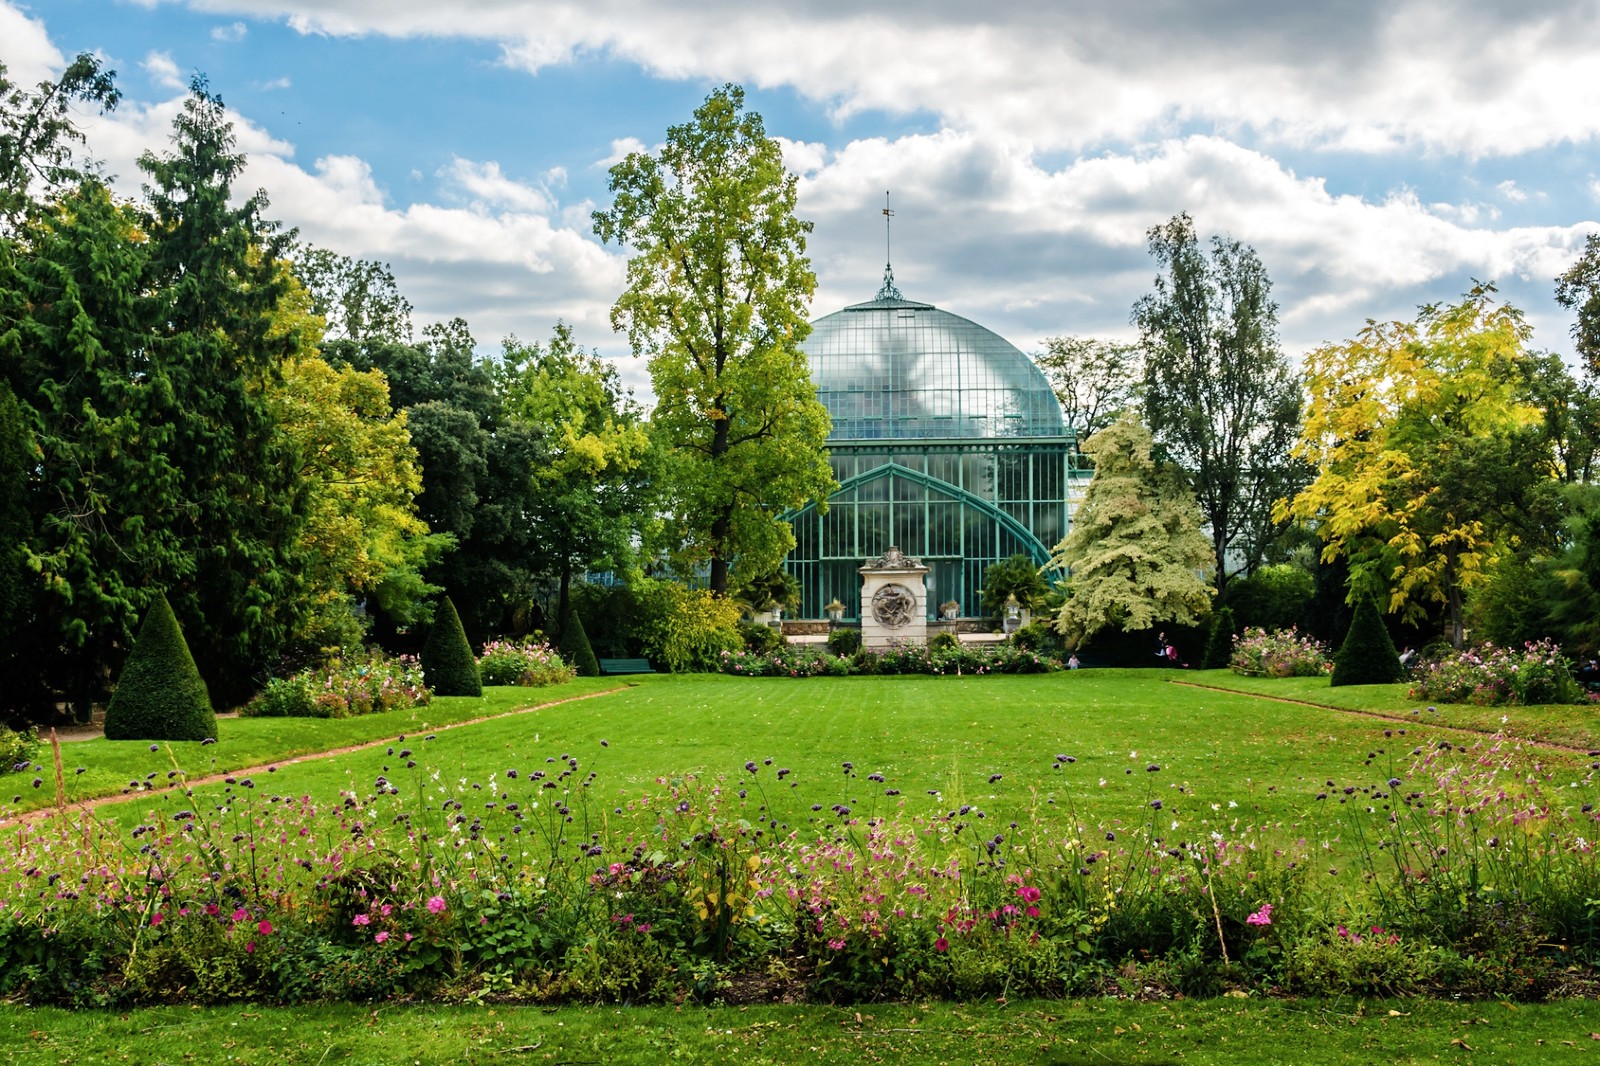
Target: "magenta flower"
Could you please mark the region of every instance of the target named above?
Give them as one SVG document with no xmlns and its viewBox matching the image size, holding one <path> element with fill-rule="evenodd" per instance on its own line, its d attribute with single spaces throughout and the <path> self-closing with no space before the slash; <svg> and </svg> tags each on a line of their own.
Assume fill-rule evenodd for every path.
<svg viewBox="0 0 1600 1066">
<path fill-rule="evenodd" d="M 232 917 L 233 921 L 244 921 L 248 919 L 249 915 L 247 909 L 240 907 L 233 912 Z"/>
<path fill-rule="evenodd" d="M 363 927 L 370 924 L 370 919 L 369 915 L 365 913 L 361 913 L 354 916 L 352 920 L 352 924 L 359 927 Z"/>
<path fill-rule="evenodd" d="M 390 934 L 388 931 L 380 931 L 374 935 L 375 942 L 380 944 L 385 942 L 389 938 Z"/>
<path fill-rule="evenodd" d="M 1262 926 L 1270 926 L 1272 922 L 1271 918 L 1272 904 L 1268 903 L 1262 906 L 1257 912 L 1253 913 L 1246 918 L 1247 924 Z"/>
<path fill-rule="evenodd" d="M 1038 902 L 1041 897 L 1041 893 L 1038 888 L 1031 886 L 1022 886 L 1017 889 L 1016 894 L 1020 896 L 1024 901 L 1031 904 Z"/>
<path fill-rule="evenodd" d="M 153 927 L 159 926 L 164 920 L 164 915 L 160 912 L 155 912 L 150 919 L 150 925 Z"/>
<path fill-rule="evenodd" d="M 273 932 L 273 927 L 270 921 L 264 919 L 258 923 L 257 929 L 259 933 L 264 936 L 269 935 Z"/>
<path fill-rule="evenodd" d="M 429 912 L 435 914 L 443 913 L 446 909 L 447 905 L 443 897 L 438 895 L 428 898 L 426 903 L 426 907 Z"/>
<path fill-rule="evenodd" d="M 949 941 L 944 937 L 939 937 L 934 943 L 934 949 L 938 952 L 946 952 L 949 947 Z"/>
</svg>

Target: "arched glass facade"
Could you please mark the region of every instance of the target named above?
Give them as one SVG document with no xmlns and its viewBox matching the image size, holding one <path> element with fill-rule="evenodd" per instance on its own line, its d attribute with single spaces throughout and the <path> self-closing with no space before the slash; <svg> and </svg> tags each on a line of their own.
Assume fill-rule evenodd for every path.
<svg viewBox="0 0 1600 1066">
<path fill-rule="evenodd" d="M 1074 438 L 1063 424 L 1059 405 L 1043 374 L 1021 351 L 982 326 L 929 305 L 891 297 L 854 305 L 817 321 L 805 344 L 819 396 L 834 420 L 828 446 L 839 490 L 830 497 L 826 515 L 811 506 L 791 515 L 797 544 L 786 565 L 803 586 L 799 617 L 823 618 L 825 605 L 837 597 L 852 620 L 860 617 L 858 566 L 894 545 L 928 565 L 929 617 L 943 601 L 956 600 L 964 616 L 979 615 L 983 572 L 992 563 L 1020 552 L 1042 565 L 1067 530 L 1070 497 L 1081 478 Z"/>
</svg>

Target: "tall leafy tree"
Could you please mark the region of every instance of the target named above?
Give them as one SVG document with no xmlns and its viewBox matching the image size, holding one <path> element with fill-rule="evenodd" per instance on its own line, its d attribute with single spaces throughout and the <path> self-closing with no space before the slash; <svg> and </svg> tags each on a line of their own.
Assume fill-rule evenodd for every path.
<svg viewBox="0 0 1600 1066">
<path fill-rule="evenodd" d="M 1161 453 L 1179 465 L 1189 477 L 1211 536 L 1218 589 L 1226 588 L 1231 557 L 1238 556 L 1246 573 L 1260 563 L 1275 535 L 1272 502 L 1295 488 L 1296 470 L 1289 453 L 1298 426 L 1300 395 L 1277 339 L 1277 305 L 1270 297 L 1270 279 L 1253 249 L 1237 241 L 1214 236 L 1208 255 L 1202 247 L 1190 217 L 1185 212 L 1148 231 L 1149 249 L 1160 267 L 1152 292 L 1135 303 L 1132 318 L 1140 329 L 1144 358 L 1144 415 Z"/>
<path fill-rule="evenodd" d="M 1088 441 L 1083 450 L 1095 463 L 1095 472 L 1067 537 L 1055 548 L 1052 564 L 1068 571 L 1068 596 L 1054 623 L 1070 647 L 1080 647 L 1101 630 L 1114 627 L 1132 633 L 1165 622 L 1192 626 L 1208 608 L 1213 592 L 1201 574 L 1212 566 L 1211 546 L 1200 530 L 1199 510 L 1177 471 L 1153 458 L 1151 433 L 1130 413 Z"/>
<path fill-rule="evenodd" d="M 401 294 L 390 264 L 357 259 L 312 246 L 299 246 L 294 252 L 295 273 L 310 294 L 314 312 L 322 317 L 325 323 L 324 336 L 329 341 L 409 343 L 412 339 L 411 303 Z"/>
<path fill-rule="evenodd" d="M 1537 434 L 1554 462 L 1559 478 L 1566 483 L 1587 483 L 1592 479 L 1600 446 L 1600 398 L 1594 393 L 1594 378 L 1587 374 L 1581 379 L 1574 375 L 1559 356 L 1546 353 L 1529 356 L 1523 367 L 1527 402 L 1541 412 L 1541 422 Z"/>
<path fill-rule="evenodd" d="M 745 111 L 743 89 L 730 85 L 712 92 L 687 124 L 671 127 L 659 154 L 633 153 L 610 170 L 611 209 L 594 213 L 595 230 L 602 240 L 629 246 L 628 285 L 612 309 L 613 327 L 625 331 L 636 354 L 646 354 L 657 403 L 651 423 L 668 459 L 672 543 L 681 566 L 708 564 L 712 594 L 726 596 L 733 565 L 748 573 L 768 572 L 793 548 L 793 534 L 778 514 L 826 496 L 834 484 L 823 449 L 830 421 L 816 394 L 800 344 L 810 328 L 805 313 L 816 282 L 804 250 L 811 225 L 795 216 L 796 176 L 785 171 L 779 144 L 766 134 L 760 114 Z"/>
<path fill-rule="evenodd" d="M 184 493 L 177 523 L 189 564 L 169 596 L 191 639 L 196 660 L 219 702 L 225 705 L 249 692 L 252 668 L 274 653 L 295 627 L 301 606 L 298 548 L 306 504 L 296 448 L 272 415 L 265 392 L 278 380 L 283 360 L 297 351 L 299 333 L 276 328 L 275 314 L 290 282 L 275 262 L 287 251 L 287 237 L 262 216 L 267 202 L 261 191 L 233 203 L 233 184 L 244 164 L 222 101 L 197 77 L 174 125 L 172 150 L 165 154 L 145 153 L 138 163 L 147 176 L 149 252 L 146 285 L 159 296 L 149 348 L 152 360 L 161 365 L 174 398 L 168 453 L 183 475 Z"/>
<path fill-rule="evenodd" d="M 16 84 L 7 76 L 4 64 L 0 62 L 0 237 L 14 236 L 22 220 L 41 204 L 76 184 L 84 174 L 74 149 L 84 138 L 74 122 L 73 107 L 86 104 L 112 111 L 121 97 L 114 84 L 114 72 L 105 68 L 96 56 L 80 52 L 55 81 L 44 81 L 31 90 Z"/>
<path fill-rule="evenodd" d="M 1046 338 L 1044 352 L 1032 357 L 1046 374 L 1062 407 L 1065 420 L 1081 442 L 1113 423 L 1122 412 L 1136 403 L 1143 376 L 1143 357 L 1138 345 L 1088 338 L 1067 336 Z"/>
<path fill-rule="evenodd" d="M 1530 500 L 1556 473 L 1548 458 L 1534 459 L 1524 448 L 1541 416 L 1527 401 L 1522 387 L 1529 331 L 1519 310 L 1495 301 L 1493 286 L 1477 285 L 1457 305 L 1425 305 L 1416 323 L 1371 323 L 1355 340 L 1318 349 L 1306 356 L 1307 415 L 1295 453 L 1317 471 L 1313 481 L 1278 509 L 1278 516 L 1312 522 L 1324 542 L 1323 559 L 1346 558 L 1350 567 L 1350 597 L 1387 593 L 1386 609 L 1414 621 L 1425 616 L 1431 603 L 1444 607 L 1450 641 L 1462 643 L 1466 594 L 1483 582 L 1487 568 L 1529 529 Z"/>
<path fill-rule="evenodd" d="M 1577 260 L 1556 279 L 1555 299 L 1563 306 L 1576 312 L 1576 319 L 1571 329 L 1577 353 L 1591 375 L 1600 375 L 1600 234 L 1587 234 L 1583 251 Z"/>
<path fill-rule="evenodd" d="M 532 471 L 535 551 L 558 588 L 554 632 L 563 633 L 569 617 L 569 595 L 573 576 L 592 570 L 624 569 L 651 511 L 650 485 L 653 462 L 642 414 L 622 387 L 615 367 L 577 346 L 567 325 L 558 324 L 549 345 L 522 344 L 511 338 L 504 343 L 500 367 L 507 420 L 535 432 L 540 455 Z"/>
</svg>

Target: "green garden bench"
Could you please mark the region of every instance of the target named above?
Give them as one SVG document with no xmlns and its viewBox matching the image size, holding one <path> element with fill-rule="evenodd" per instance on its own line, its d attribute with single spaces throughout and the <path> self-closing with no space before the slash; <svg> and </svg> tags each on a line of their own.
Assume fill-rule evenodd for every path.
<svg viewBox="0 0 1600 1066">
<path fill-rule="evenodd" d="M 627 659 L 617 659 L 599 658 L 598 663 L 602 675 L 645 674 L 650 674 L 655 672 L 647 660 L 641 658 Z"/>
</svg>

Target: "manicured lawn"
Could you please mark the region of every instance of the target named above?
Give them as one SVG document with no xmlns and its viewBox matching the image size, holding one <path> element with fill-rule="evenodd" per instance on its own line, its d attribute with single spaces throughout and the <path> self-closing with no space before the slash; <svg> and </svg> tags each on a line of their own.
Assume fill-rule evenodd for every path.
<svg viewBox="0 0 1600 1066">
<path fill-rule="evenodd" d="M 915 1062 L 920 1063 L 1194 1064 L 1497 1063 L 1579 1064 L 1600 1057 L 1600 1004 L 1584 1000 L 1535 1005 L 1422 1001 L 1304 1001 L 1224 1000 L 1149 1003 L 1101 999 L 1084 1001 L 953 1004 L 872 1005 L 847 1009 L 808 1005 L 737 1008 L 597 1008 L 330 1006 L 290 1009 L 253 1007 L 145 1009 L 115 1013 L 0 1007 L 0 1060 L 13 1064 L 237 1062 L 241 1066 L 276 1064 L 578 1062 L 645 1065 L 671 1061 L 752 1064 Z"/>
</svg>

